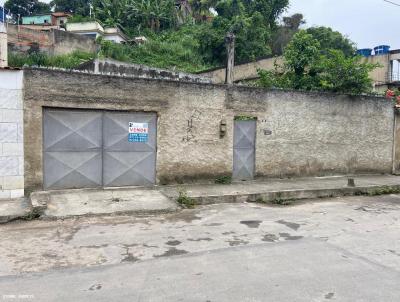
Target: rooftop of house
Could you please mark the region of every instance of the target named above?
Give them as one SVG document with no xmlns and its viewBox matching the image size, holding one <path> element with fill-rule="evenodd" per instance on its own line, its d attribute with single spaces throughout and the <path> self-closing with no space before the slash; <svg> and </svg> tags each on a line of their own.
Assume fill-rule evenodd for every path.
<svg viewBox="0 0 400 302">
<path fill-rule="evenodd" d="M 63 12 L 52 12 L 44 14 L 39 14 L 24 16 L 21 18 L 35 18 L 39 17 L 52 16 L 57 18 L 60 17 L 72 17 L 72 14 L 67 13 Z"/>
<path fill-rule="evenodd" d="M 55 12 L 51 14 L 55 17 L 72 17 L 72 14 L 64 12 Z"/>
<path fill-rule="evenodd" d="M 129 39 L 119 27 L 103 27 L 99 22 L 95 21 L 85 21 L 87 22 L 67 23 L 67 31 L 75 32 L 96 31 L 103 33 L 107 35 L 120 35 L 124 37 L 125 39 Z"/>
</svg>

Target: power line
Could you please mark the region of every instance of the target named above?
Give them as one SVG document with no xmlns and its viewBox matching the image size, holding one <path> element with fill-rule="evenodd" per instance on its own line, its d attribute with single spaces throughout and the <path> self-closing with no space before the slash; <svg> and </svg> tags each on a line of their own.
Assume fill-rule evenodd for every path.
<svg viewBox="0 0 400 302">
<path fill-rule="evenodd" d="M 398 6 L 400 6 L 400 4 L 398 3 L 393 2 L 388 0 L 382 0 L 385 2 Z"/>
</svg>

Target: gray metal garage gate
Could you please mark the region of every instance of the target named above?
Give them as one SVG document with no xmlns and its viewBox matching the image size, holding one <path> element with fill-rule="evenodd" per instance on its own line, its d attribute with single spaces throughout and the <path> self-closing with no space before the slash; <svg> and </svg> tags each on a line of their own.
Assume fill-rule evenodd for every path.
<svg viewBox="0 0 400 302">
<path fill-rule="evenodd" d="M 44 114 L 43 128 L 44 156 L 44 189 L 58 189 L 104 187 L 131 186 L 151 185 L 155 183 L 156 169 L 156 141 L 157 117 L 155 113 L 70 110 L 59 109 L 45 109 Z"/>
</svg>

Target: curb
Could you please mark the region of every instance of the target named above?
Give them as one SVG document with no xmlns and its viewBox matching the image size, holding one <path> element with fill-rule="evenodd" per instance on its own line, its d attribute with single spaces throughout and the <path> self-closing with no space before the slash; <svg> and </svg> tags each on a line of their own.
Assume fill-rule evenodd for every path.
<svg viewBox="0 0 400 302">
<path fill-rule="evenodd" d="M 199 205 L 203 205 L 225 203 L 259 202 L 262 203 L 270 202 L 278 204 L 282 202 L 289 201 L 303 200 L 307 199 L 328 198 L 348 196 L 373 196 L 389 194 L 400 193 L 400 185 L 388 185 L 386 186 L 376 185 L 360 187 L 342 187 L 326 189 L 293 190 L 273 191 L 258 193 L 238 194 L 220 195 L 198 196 L 188 196 L 192 199 Z"/>
<path fill-rule="evenodd" d="M 400 193 L 400 184 L 398 185 L 375 185 L 359 187 L 341 187 L 325 189 L 293 190 L 272 191 L 256 193 L 217 195 L 199 196 L 188 196 L 197 205 L 204 205 L 230 203 L 241 203 L 245 202 L 254 203 L 269 203 L 281 205 L 287 205 L 296 201 L 305 200 L 311 200 L 321 198 L 330 198 L 348 196 L 374 196 Z M 160 210 L 146 210 L 124 211 L 119 211 L 111 213 L 89 213 L 82 215 L 70 215 L 61 217 L 49 216 L 45 214 L 50 197 L 49 192 L 36 192 L 31 194 L 30 202 L 32 206 L 22 215 L 8 215 L 0 216 L 0 224 L 4 224 L 13 221 L 21 219 L 27 219 L 31 220 L 37 218 L 48 220 L 53 220 L 77 217 L 89 217 L 127 215 L 134 215 L 139 217 L 164 214 L 175 213 L 183 208 L 177 204 L 175 196 L 166 196 L 175 201 L 176 206 Z"/>
</svg>

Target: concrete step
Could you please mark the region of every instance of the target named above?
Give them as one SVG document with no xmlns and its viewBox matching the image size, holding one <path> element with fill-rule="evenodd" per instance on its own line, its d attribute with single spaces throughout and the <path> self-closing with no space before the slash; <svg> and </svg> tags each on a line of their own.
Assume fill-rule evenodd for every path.
<svg viewBox="0 0 400 302">
<path fill-rule="evenodd" d="M 39 214 L 43 218 L 54 219 L 78 216 L 115 215 L 133 215 L 137 216 L 158 214 L 174 212 L 179 209 L 178 205 L 157 190 L 142 188 L 116 188 L 114 189 L 87 189 L 38 192 L 31 194 L 31 200 L 34 211 Z"/>
<path fill-rule="evenodd" d="M 19 198 L 15 199 L 0 200 L 0 224 L 9 222 L 18 219 L 28 219 L 35 218 L 31 216 L 32 212 L 32 207 L 28 200 L 24 198 Z"/>
</svg>

